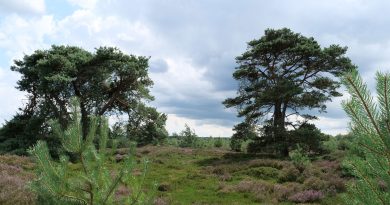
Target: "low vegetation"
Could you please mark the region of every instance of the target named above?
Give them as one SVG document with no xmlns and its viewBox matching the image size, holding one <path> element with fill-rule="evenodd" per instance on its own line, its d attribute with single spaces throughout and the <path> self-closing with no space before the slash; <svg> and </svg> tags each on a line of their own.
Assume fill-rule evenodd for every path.
<svg viewBox="0 0 390 205">
<path fill-rule="evenodd" d="M 5 205 L 13 205 L 17 204 L 24 205 L 35 205 L 36 203 L 37 196 L 32 192 L 28 189 L 27 184 L 36 177 L 33 172 L 34 164 L 30 158 L 13 155 L 0 155 L 0 204 Z"/>
<path fill-rule="evenodd" d="M 341 197 L 349 178 L 344 176 L 342 167 L 340 163 L 341 159 L 333 160 L 319 158 L 313 159 L 311 163 L 301 169 L 288 159 L 270 159 L 258 154 L 249 154 L 233 152 L 223 148 L 185 148 L 170 146 L 148 146 L 137 149 L 136 156 L 137 162 L 132 172 L 135 177 L 143 174 L 143 166 L 142 159 L 146 158 L 150 160 L 148 172 L 145 179 L 144 188 L 150 190 L 150 194 L 154 193 L 150 185 L 157 182 L 157 191 L 153 203 L 158 205 L 165 204 L 257 204 L 261 203 L 268 204 L 316 203 L 325 204 L 342 204 Z M 24 180 L 23 175 L 28 174 L 29 178 L 23 182 L 24 184 L 33 178 L 33 165 L 28 158 L 11 156 L 21 162 L 18 158 L 29 161 L 29 165 L 23 173 L 16 173 L 15 177 L 19 180 Z M 129 154 L 129 148 L 124 148 L 116 150 L 115 157 L 120 163 L 119 165 L 110 164 L 111 170 L 118 170 L 123 158 Z M 119 187 L 114 196 L 133 193 L 123 187 Z M 35 195 L 23 186 L 29 195 L 23 195 L 33 202 Z M 75 169 L 82 167 L 75 165 Z"/>
</svg>

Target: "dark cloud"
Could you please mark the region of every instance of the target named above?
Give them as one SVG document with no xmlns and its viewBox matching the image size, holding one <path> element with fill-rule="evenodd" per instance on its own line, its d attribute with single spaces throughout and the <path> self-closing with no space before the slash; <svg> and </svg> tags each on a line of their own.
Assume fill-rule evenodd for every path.
<svg viewBox="0 0 390 205">
<path fill-rule="evenodd" d="M 184 101 L 168 101 L 163 103 L 159 103 L 159 106 L 165 108 L 168 112 L 176 114 L 179 116 L 196 119 L 209 120 L 220 120 L 224 122 L 236 122 L 236 118 L 234 113 L 231 113 L 224 109 L 224 106 L 220 102 L 213 100 L 188 99 Z"/>
</svg>

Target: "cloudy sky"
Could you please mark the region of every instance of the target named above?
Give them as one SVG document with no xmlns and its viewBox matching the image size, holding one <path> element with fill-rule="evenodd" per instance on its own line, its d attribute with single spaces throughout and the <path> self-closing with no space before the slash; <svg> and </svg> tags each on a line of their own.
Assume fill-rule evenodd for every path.
<svg viewBox="0 0 390 205">
<path fill-rule="evenodd" d="M 299 0 L 281 1 L 249 0 L 104 0 L 0 0 L 0 123 L 10 119 L 26 100 L 25 95 L 14 88 L 19 77 L 9 69 L 14 59 L 19 59 L 25 54 L 31 54 L 34 50 L 48 48 L 53 44 L 76 45 L 91 51 L 98 46 L 114 46 L 129 54 L 151 56 L 150 65 L 150 74 L 155 84 L 151 92 L 157 99 L 153 103 L 159 110 L 168 114 L 167 128 L 171 132 L 182 130 L 186 122 L 201 136 L 229 136 L 233 133 L 231 129 L 238 121 L 233 110 L 226 110 L 221 103 L 225 98 L 234 96 L 237 85 L 231 76 L 236 65 L 234 58 L 246 50 L 246 42 L 262 36 L 265 29 L 287 27 L 306 36 L 312 36 L 323 46 L 334 44 L 350 47 L 347 54 L 358 67 L 371 88 L 374 86 L 374 75 L 377 70 L 390 70 L 390 17 L 387 13 L 390 9 L 390 1 L 331 0 L 325 1 Z M 328 104 L 328 112 L 322 114 L 316 124 L 323 131 L 330 134 L 345 133 L 348 128 L 348 120 L 340 106 L 341 97 Z"/>
</svg>

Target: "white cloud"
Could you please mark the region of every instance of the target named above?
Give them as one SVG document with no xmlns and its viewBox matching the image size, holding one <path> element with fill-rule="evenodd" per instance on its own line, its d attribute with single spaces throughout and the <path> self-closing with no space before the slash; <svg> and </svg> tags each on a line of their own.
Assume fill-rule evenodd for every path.
<svg viewBox="0 0 390 205">
<path fill-rule="evenodd" d="M 114 46 L 119 48 L 123 51 L 129 53 L 141 55 L 152 55 L 160 45 L 161 40 L 157 39 L 147 25 L 139 21 L 132 21 L 112 15 L 108 15 L 106 16 L 95 13 L 90 9 L 78 9 L 69 16 L 62 19 L 57 22 L 56 32 L 52 34 L 50 40 L 56 43 L 80 46 L 87 49 L 91 50 L 99 46 Z"/>
<path fill-rule="evenodd" d="M 0 111 L 0 123 L 2 123 L 6 120 L 9 120 L 26 101 L 25 94 L 19 91 L 15 88 L 17 80 L 21 77 L 16 72 L 10 71 L 9 66 L 11 66 L 14 59 L 21 59 L 24 54 L 29 54 L 35 50 L 49 47 L 45 41 L 45 37 L 53 33 L 55 27 L 55 23 L 52 16 L 43 15 L 41 16 L 27 18 L 16 14 L 11 14 L 0 20 L 0 50 L 3 54 L 2 59 L 6 59 L 6 62 L 0 62 L 7 68 L 0 68 L 0 97 L 6 97 L 6 100 L 1 100 L 0 103 L 1 110 Z"/>
<path fill-rule="evenodd" d="M 6 120 L 10 120 L 10 117 L 14 115 L 20 106 L 22 105 L 24 97 L 24 93 L 16 90 L 15 86 L 13 83 L 20 77 L 16 73 L 9 70 L 10 69 L 5 69 L 0 67 L 0 95 L 2 98 L 2 100 L 0 100 L 0 105 L 1 109 L 0 114 L 0 126 Z"/>
<path fill-rule="evenodd" d="M 55 23 L 52 16 L 43 15 L 43 16 L 31 18 L 24 18 L 18 15 L 12 14 L 3 19 L 0 23 L 0 49 L 4 49 L 10 59 L 21 58 L 23 55 L 23 53 L 29 53 L 34 51 L 34 50 L 43 48 L 48 46 L 45 41 L 45 37 L 54 33 Z"/>
<path fill-rule="evenodd" d="M 340 134 L 344 134 L 348 133 L 348 124 L 350 121 L 350 119 L 348 118 L 342 118 L 338 119 L 326 117 L 319 117 L 319 120 L 315 121 L 314 124 L 323 132 L 327 134 L 334 135 Z"/>
<path fill-rule="evenodd" d="M 172 114 L 168 114 L 168 118 L 166 126 L 167 130 L 171 133 L 176 132 L 176 133 L 180 133 L 185 128 L 185 124 L 187 124 L 190 128 L 194 129 L 195 132 L 198 136 L 205 137 L 211 136 L 216 137 L 230 137 L 233 133 L 232 128 L 227 127 L 214 124 L 205 124 L 200 120 L 195 120 L 177 116 L 178 115 Z"/>
<path fill-rule="evenodd" d="M 0 11 L 2 11 L 6 13 L 17 13 L 22 15 L 27 13 L 30 14 L 43 14 L 45 11 L 45 4 L 44 0 L 0 0 Z"/>
</svg>

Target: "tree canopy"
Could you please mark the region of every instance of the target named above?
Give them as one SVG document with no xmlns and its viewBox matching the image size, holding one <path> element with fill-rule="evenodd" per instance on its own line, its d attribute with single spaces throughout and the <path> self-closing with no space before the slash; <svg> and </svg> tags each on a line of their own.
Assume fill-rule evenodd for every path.
<svg viewBox="0 0 390 205">
<path fill-rule="evenodd" d="M 287 141 L 285 132 L 288 125 L 295 126 L 300 126 L 288 120 L 288 116 L 294 115 L 302 117 L 306 121 L 317 117 L 305 111 L 314 109 L 325 112 L 326 108 L 325 103 L 333 97 L 342 96 L 337 90 L 341 84 L 332 76 L 338 76 L 346 70 L 356 69 L 349 58 L 345 56 L 347 48 L 334 45 L 323 48 L 311 37 L 306 37 L 287 28 L 277 30 L 273 29 L 267 29 L 263 37 L 248 42 L 248 48 L 244 53 L 236 58 L 238 66 L 233 74 L 234 79 L 240 82 L 236 97 L 227 99 L 223 102 L 226 107 L 235 107 L 238 111 L 238 116 L 244 118 L 245 124 L 250 125 L 258 125 L 266 120 L 270 120 L 272 131 L 270 136 L 266 141 L 270 143 L 286 143 Z M 282 148 L 286 156 L 287 147 L 285 144 Z"/>
<path fill-rule="evenodd" d="M 49 119 L 58 119 L 62 127 L 66 128 L 70 119 L 69 106 L 71 97 L 76 96 L 80 102 L 81 119 L 84 138 L 88 132 L 89 117 L 93 115 L 97 116 L 118 114 L 119 115 L 127 114 L 130 119 L 141 117 L 136 115 L 140 112 L 134 112 L 140 105 L 145 107 L 144 103 L 153 100 L 149 90 L 153 83 L 148 74 L 148 57 L 128 55 L 116 48 L 108 47 L 100 47 L 93 53 L 78 47 L 70 46 L 53 46 L 49 49 L 45 50 L 38 50 L 30 55 L 25 55 L 22 60 L 16 60 L 11 70 L 21 73 L 21 78 L 16 85 L 18 89 L 27 93 L 28 100 L 18 115 L 27 116 L 28 119 L 41 119 L 40 127 L 45 127 L 45 122 Z M 18 136 L 12 133 L 4 133 L 6 140 L 11 138 L 27 136 Z M 164 128 L 165 121 L 158 124 Z M 4 126 L 7 127 L 9 123 Z"/>
</svg>

